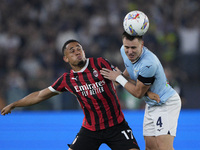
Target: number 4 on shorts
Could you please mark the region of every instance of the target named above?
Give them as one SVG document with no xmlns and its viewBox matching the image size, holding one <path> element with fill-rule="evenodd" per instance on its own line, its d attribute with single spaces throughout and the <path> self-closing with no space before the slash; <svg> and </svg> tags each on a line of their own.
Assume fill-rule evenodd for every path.
<svg viewBox="0 0 200 150">
<path fill-rule="evenodd" d="M 160 116 L 157 121 L 156 125 L 162 127 L 162 123 L 163 125 L 162 121 L 161 116 Z"/>
</svg>

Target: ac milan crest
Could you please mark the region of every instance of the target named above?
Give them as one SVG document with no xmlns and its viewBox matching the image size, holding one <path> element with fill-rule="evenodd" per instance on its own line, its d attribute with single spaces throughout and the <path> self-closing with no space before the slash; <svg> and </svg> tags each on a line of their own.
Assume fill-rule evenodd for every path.
<svg viewBox="0 0 200 150">
<path fill-rule="evenodd" d="M 93 73 L 93 75 L 96 77 L 98 77 L 98 73 L 94 68 Z"/>
</svg>

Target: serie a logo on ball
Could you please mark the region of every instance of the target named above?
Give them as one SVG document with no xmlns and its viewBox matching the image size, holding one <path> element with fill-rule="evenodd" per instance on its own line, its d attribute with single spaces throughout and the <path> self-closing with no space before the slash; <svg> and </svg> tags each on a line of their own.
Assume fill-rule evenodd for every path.
<svg viewBox="0 0 200 150">
<path fill-rule="evenodd" d="M 142 12 L 137 10 L 136 11 L 132 11 L 127 14 L 124 19 L 123 23 L 123 27 L 126 32 L 130 35 L 135 36 L 141 36 L 145 34 L 148 30 L 149 26 L 149 21 L 148 17 Z"/>
</svg>

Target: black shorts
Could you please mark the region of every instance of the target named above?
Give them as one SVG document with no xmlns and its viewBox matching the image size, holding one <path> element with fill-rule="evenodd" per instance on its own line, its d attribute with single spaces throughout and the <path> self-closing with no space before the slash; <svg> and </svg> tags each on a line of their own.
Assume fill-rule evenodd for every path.
<svg viewBox="0 0 200 150">
<path fill-rule="evenodd" d="M 112 150 L 128 150 L 132 148 L 136 148 L 139 149 L 139 147 L 135 138 L 134 137 L 131 129 L 126 121 L 124 121 L 118 125 L 102 130 L 96 131 L 91 131 L 83 127 L 82 127 L 74 140 L 70 146 L 71 149 L 76 150 L 98 150 L 98 149 L 102 143 L 104 143 L 108 145 Z"/>
</svg>

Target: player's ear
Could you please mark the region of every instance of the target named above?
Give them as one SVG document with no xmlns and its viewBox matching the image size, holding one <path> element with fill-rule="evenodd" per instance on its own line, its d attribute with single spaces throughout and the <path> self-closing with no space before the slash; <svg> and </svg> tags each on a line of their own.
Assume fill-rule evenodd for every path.
<svg viewBox="0 0 200 150">
<path fill-rule="evenodd" d="M 83 50 L 83 54 L 85 58 L 85 50 Z"/>
<path fill-rule="evenodd" d="M 142 41 L 142 48 L 144 45 L 144 41 Z"/>
<path fill-rule="evenodd" d="M 142 40 L 140 41 L 142 48 L 144 45 L 144 41 Z"/>
<path fill-rule="evenodd" d="M 67 63 L 69 62 L 68 58 L 65 56 L 63 56 L 63 60 Z"/>
</svg>

